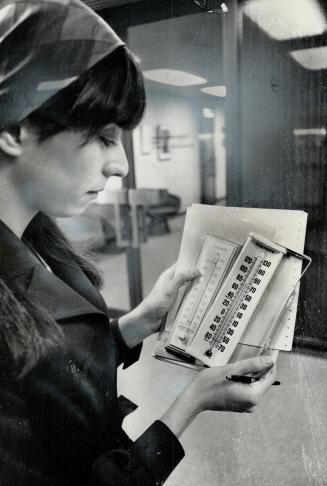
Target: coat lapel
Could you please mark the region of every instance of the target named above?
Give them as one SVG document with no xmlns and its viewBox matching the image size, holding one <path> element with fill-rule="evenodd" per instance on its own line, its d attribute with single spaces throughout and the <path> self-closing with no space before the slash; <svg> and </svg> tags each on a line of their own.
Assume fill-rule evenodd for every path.
<svg viewBox="0 0 327 486">
<path fill-rule="evenodd" d="M 50 258 L 47 262 L 50 266 L 54 274 L 64 282 L 72 289 L 87 300 L 93 305 L 105 313 L 109 312 L 107 306 L 102 296 L 98 290 L 90 281 L 86 274 L 78 267 L 74 267 L 63 262 L 59 262 Z"/>
<path fill-rule="evenodd" d="M 56 320 L 64 320 L 81 315 L 94 314 L 107 315 L 100 308 L 94 305 L 86 298 L 79 293 L 54 274 L 47 271 L 41 263 L 34 267 L 31 280 L 26 290 L 28 294 L 33 295 L 48 311 Z"/>
<path fill-rule="evenodd" d="M 48 271 L 28 248 L 4 223 L 0 220 L 0 276 L 8 281 L 17 281 L 23 286 L 28 294 L 33 295 L 48 312 L 52 315 L 55 320 L 64 320 L 79 315 L 92 314 L 107 315 L 107 308 L 102 297 L 81 269 L 71 267 L 63 263 L 46 262 L 51 266 L 53 273 Z"/>
</svg>

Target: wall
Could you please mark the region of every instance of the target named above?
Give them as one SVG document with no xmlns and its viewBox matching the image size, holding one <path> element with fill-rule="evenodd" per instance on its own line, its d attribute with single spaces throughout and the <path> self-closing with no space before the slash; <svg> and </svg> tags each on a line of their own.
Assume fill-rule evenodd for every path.
<svg viewBox="0 0 327 486">
<path fill-rule="evenodd" d="M 181 198 L 181 212 L 185 210 L 192 202 L 199 202 L 200 196 L 199 154 L 198 143 L 197 109 L 193 104 L 191 99 L 175 96 L 170 93 L 164 93 L 154 90 L 148 90 L 148 104 L 146 113 L 141 125 L 150 125 L 153 136 L 151 154 L 141 154 L 140 137 L 140 127 L 136 128 L 133 134 L 136 180 L 137 188 L 164 188 Z M 159 161 L 155 143 L 156 128 L 158 124 L 169 128 L 172 137 L 169 141 L 171 156 L 170 160 Z M 186 138 L 173 138 L 180 135 L 186 135 Z"/>
</svg>

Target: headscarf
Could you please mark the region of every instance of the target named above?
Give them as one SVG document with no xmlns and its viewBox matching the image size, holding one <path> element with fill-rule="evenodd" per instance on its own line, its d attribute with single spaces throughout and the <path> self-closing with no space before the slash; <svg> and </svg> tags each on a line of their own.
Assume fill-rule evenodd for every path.
<svg viewBox="0 0 327 486">
<path fill-rule="evenodd" d="M 40 107 L 57 93 L 74 81 L 83 73 L 124 43 L 104 20 L 79 0 L 0 0 L 0 128 L 12 126 Z"/>
</svg>

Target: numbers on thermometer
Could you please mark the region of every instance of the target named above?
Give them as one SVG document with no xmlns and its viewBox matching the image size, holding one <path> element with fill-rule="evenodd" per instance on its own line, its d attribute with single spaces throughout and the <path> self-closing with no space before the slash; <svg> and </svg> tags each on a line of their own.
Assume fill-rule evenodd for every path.
<svg viewBox="0 0 327 486">
<path fill-rule="evenodd" d="M 209 332 L 206 332 L 205 337 L 204 335 L 204 339 L 207 341 L 211 341 L 209 340 L 211 339 L 213 334 Z"/>
<path fill-rule="evenodd" d="M 252 299 L 252 295 L 256 293 L 258 287 L 262 280 L 258 276 L 262 277 L 265 275 L 266 271 L 261 268 L 259 268 L 256 275 L 246 293 L 243 302 L 240 304 L 239 309 L 235 315 L 236 319 L 232 320 L 232 321 L 220 343 L 217 343 L 217 349 L 222 352 L 226 349 L 224 345 L 228 344 L 230 340 L 230 336 L 233 336 L 234 332 L 243 316 L 243 313 L 247 308 Z M 233 289 L 229 291 L 222 303 L 224 307 L 220 312 L 220 316 L 216 315 L 213 320 L 214 320 L 215 324 L 211 324 L 210 329 L 211 332 L 207 332 L 205 336 L 205 341 L 211 341 L 219 323 L 220 323 L 222 318 L 221 316 L 225 314 L 226 310 L 232 303 L 233 299 L 236 295 L 236 293 L 245 277 L 245 275 L 238 273 L 231 287 Z M 239 268 L 239 272 L 247 273 L 250 268 L 243 263 Z M 244 259 L 244 263 L 250 266 L 254 259 L 247 255 Z M 264 260 L 261 265 L 269 269 L 271 262 L 268 260 Z"/>
</svg>

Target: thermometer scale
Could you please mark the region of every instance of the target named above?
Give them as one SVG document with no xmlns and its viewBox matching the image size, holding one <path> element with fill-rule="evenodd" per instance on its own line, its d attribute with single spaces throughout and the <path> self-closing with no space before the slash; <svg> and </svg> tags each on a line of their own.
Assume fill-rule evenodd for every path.
<svg viewBox="0 0 327 486">
<path fill-rule="evenodd" d="M 226 364 L 234 351 L 261 298 L 264 294 L 276 271 L 283 257 L 287 252 L 286 248 L 269 241 L 262 237 L 251 233 L 245 243 L 230 272 L 221 287 L 212 304 L 211 308 L 205 316 L 192 342 L 186 349 L 187 354 L 198 359 L 208 366 L 214 366 Z"/>
<path fill-rule="evenodd" d="M 218 291 L 235 256 L 238 246 L 231 242 L 207 235 L 204 242 L 196 267 L 201 271 L 201 277 L 191 284 L 190 288 L 177 315 L 174 328 L 171 335 L 169 349 L 173 350 L 174 348 L 179 351 L 185 351 L 187 346 L 192 340 L 200 325 L 207 310 L 210 306 Z"/>
</svg>

